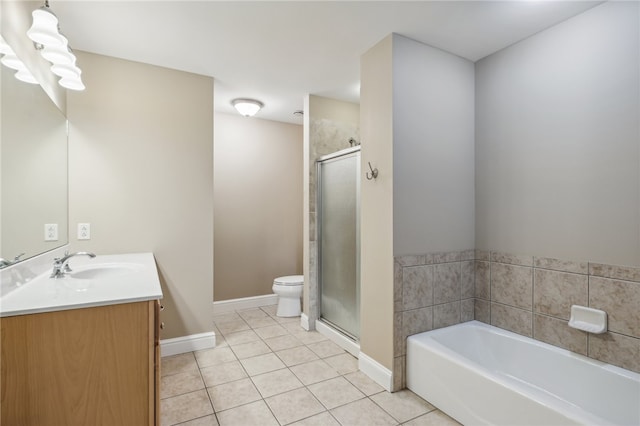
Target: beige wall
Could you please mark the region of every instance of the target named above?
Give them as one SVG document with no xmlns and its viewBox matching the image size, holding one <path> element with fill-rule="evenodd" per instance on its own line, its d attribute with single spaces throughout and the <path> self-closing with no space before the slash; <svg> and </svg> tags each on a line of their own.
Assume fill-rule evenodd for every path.
<svg viewBox="0 0 640 426">
<path fill-rule="evenodd" d="M 214 243 L 215 247 L 214 266 L 214 301 L 272 294 L 273 279 L 280 276 L 302 274 L 302 126 L 220 113 L 215 115 L 214 172 Z"/>
<path fill-rule="evenodd" d="M 159 269 L 164 296 L 162 319 L 166 324 L 162 339 L 212 331 L 213 266 L 213 80 L 208 77 L 82 52 L 75 52 L 84 69 L 85 92 L 68 92 L 68 117 L 70 122 L 69 167 L 70 244 L 73 251 L 86 250 L 100 254 L 138 252 L 153 252 Z M 77 241 L 75 230 L 78 222 L 91 222 L 91 241 Z"/>
<path fill-rule="evenodd" d="M 362 142 L 361 153 L 361 162 L 364 166 L 369 162 L 380 171 L 377 179 L 370 181 L 363 178 L 361 188 L 361 333 L 360 350 L 391 371 L 393 364 L 393 196 L 394 180 L 393 159 L 393 36 L 388 36 L 365 53 L 361 59 L 361 90 L 360 121 Z M 362 174 L 367 170 L 363 167 Z"/>
<path fill-rule="evenodd" d="M 476 228 L 477 248 L 555 258 L 581 260 L 640 267 L 640 5 L 636 2 L 608 2 L 477 62 L 476 67 L 476 186 Z"/>
</svg>

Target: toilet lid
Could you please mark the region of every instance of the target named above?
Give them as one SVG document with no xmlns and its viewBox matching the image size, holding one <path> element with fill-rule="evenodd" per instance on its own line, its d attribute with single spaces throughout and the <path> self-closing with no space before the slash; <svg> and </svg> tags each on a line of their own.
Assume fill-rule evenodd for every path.
<svg viewBox="0 0 640 426">
<path fill-rule="evenodd" d="M 281 285 L 300 285 L 304 283 L 304 276 L 302 275 L 291 275 L 293 276 L 289 276 L 279 277 L 274 280 L 274 284 Z"/>
</svg>

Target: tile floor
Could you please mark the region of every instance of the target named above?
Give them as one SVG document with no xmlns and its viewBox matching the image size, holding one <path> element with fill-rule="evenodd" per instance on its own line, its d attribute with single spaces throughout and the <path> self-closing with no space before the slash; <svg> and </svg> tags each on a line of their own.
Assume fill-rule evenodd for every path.
<svg viewBox="0 0 640 426">
<path fill-rule="evenodd" d="M 301 328 L 299 318 L 276 318 L 274 306 L 217 315 L 214 319 L 217 344 L 215 348 L 162 358 L 161 397 L 161 425 L 220 426 L 232 425 L 247 426 L 290 425 L 348 426 L 355 425 L 457 425 L 457 423 L 409 390 L 389 393 L 358 370 L 357 359 L 317 332 L 307 332 Z"/>
</svg>

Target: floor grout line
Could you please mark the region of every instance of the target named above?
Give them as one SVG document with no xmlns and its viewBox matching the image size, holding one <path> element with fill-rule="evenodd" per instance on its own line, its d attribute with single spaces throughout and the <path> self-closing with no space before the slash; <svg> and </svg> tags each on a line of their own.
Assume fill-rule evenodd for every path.
<svg viewBox="0 0 640 426">
<path fill-rule="evenodd" d="M 347 372 L 339 363 L 336 368 L 326 360 L 343 356 L 347 354 L 352 357 L 346 350 L 323 357 L 311 349 L 309 346 L 324 342 L 335 345 L 331 340 L 325 338 L 302 341 L 294 334 L 303 332 L 308 333 L 301 327 L 288 327 L 284 324 L 292 324 L 296 321 L 278 322 L 276 317 L 262 308 L 254 308 L 246 310 L 223 314 L 227 319 L 222 321 L 214 319 L 214 325 L 220 336 L 219 345 L 214 348 L 190 352 L 204 388 L 169 396 L 160 401 L 165 401 L 178 396 L 182 396 L 204 390 L 207 394 L 208 400 L 213 413 L 203 416 L 199 416 L 173 424 L 180 424 L 212 416 L 216 423 L 210 423 L 213 425 L 220 422 L 218 414 L 232 410 L 262 401 L 271 415 L 280 426 L 284 425 L 277 417 L 273 407 L 267 403 L 267 399 L 277 397 L 287 393 L 304 389 L 323 410 L 318 413 L 306 415 L 292 422 L 293 423 L 309 419 L 315 416 L 327 413 L 338 424 L 342 425 L 332 411 L 354 403 L 368 399 L 376 407 L 396 422 L 396 424 L 401 424 L 392 414 L 375 401 L 373 397 L 385 393 L 383 388 L 369 395 L 365 392 L 365 388 L 360 387 L 345 376 L 359 372 L 347 363 Z M 212 395 L 209 390 L 218 386 L 230 384 L 248 379 L 257 392 L 259 399 L 241 404 L 224 410 L 216 411 Z M 341 378 L 362 395 L 355 400 L 347 402 L 342 402 L 330 409 L 321 401 L 319 396 L 312 392 L 310 387 L 333 380 Z M 286 390 L 264 397 L 253 378 L 284 370 L 288 371 L 298 382 L 301 386 Z M 238 363 L 246 377 L 239 378 L 208 387 L 202 370 L 207 368 L 223 366 L 233 362 Z M 327 378 L 323 378 L 316 382 L 305 384 L 300 376 L 295 373 L 293 369 L 302 365 L 320 361 L 332 369 L 338 376 Z M 254 375 L 250 375 L 242 361 L 262 356 L 273 354 L 284 365 L 274 370 L 266 371 Z M 226 360 L 209 365 L 202 365 L 203 357 L 199 362 L 195 352 L 204 352 L 227 348 L 235 359 Z M 282 356 L 283 351 L 304 348 L 313 354 L 318 359 L 309 360 L 288 366 Z M 238 349 L 233 350 L 235 346 L 252 343 L 261 342 L 268 348 L 268 352 L 254 355 L 240 359 Z M 296 346 L 273 350 L 265 340 L 291 336 L 299 342 Z M 258 338 L 247 342 L 230 344 L 226 337 L 232 334 L 251 330 Z M 273 327 L 277 325 L 286 330 L 286 334 L 274 336 L 263 337 L 254 330 L 269 327 Z M 220 328 L 221 324 L 236 322 L 240 324 L 241 319 L 249 329 L 229 331 L 224 334 Z M 268 318 L 274 320 L 277 324 L 251 326 L 250 322 L 255 323 Z M 433 408 L 412 417 L 404 423 L 414 420 L 438 410 Z M 178 371 L 162 376 L 166 379 L 188 371 L 182 371 Z M 263 312 L 267 316 L 259 316 L 256 310 Z M 181 354 L 166 358 L 185 356 Z M 241 316 L 241 312 L 245 312 L 245 317 Z"/>
</svg>

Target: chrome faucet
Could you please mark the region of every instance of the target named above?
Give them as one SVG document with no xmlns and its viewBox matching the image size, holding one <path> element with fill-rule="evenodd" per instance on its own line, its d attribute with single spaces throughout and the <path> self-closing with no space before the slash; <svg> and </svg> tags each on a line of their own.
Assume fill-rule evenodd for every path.
<svg viewBox="0 0 640 426">
<path fill-rule="evenodd" d="M 82 255 L 89 256 L 90 258 L 94 258 L 97 256 L 93 253 L 87 252 L 79 252 L 70 254 L 67 252 L 65 252 L 65 256 L 61 258 L 55 258 L 54 261 L 52 275 L 51 273 L 50 278 L 57 278 L 64 277 L 65 273 L 73 272 L 69 266 L 68 262 L 71 258 L 75 256 Z"/>
<path fill-rule="evenodd" d="M 13 261 L 10 261 L 3 258 L 0 258 L 0 268 L 6 267 L 11 265 L 19 261 L 22 256 L 26 254 L 24 252 L 14 257 Z"/>
</svg>

